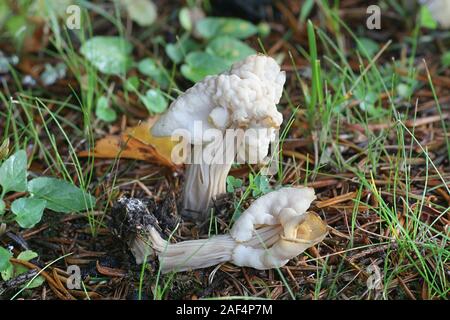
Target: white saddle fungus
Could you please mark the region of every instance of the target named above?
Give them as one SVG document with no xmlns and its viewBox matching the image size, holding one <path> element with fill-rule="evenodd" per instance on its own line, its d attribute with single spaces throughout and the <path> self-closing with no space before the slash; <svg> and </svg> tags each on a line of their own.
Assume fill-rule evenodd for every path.
<svg viewBox="0 0 450 320">
<path fill-rule="evenodd" d="M 160 234 L 154 229 L 150 229 L 150 243 L 159 260 L 162 273 L 175 272 L 204 268 L 229 261 L 238 266 L 249 267 L 262 270 L 284 266 L 289 260 L 297 256 L 310 247 L 322 241 L 327 233 L 327 226 L 316 213 L 306 211 L 315 198 L 314 190 L 310 188 L 283 188 L 267 194 L 255 201 L 236 221 L 229 234 L 214 236 L 208 239 L 184 241 L 175 244 L 171 244 L 161 238 Z"/>
<path fill-rule="evenodd" d="M 275 130 L 279 128 L 283 120 L 282 115 L 277 109 L 282 93 L 285 80 L 285 74 L 273 58 L 262 55 L 252 55 L 241 61 L 234 64 L 229 71 L 215 76 L 208 76 L 202 81 L 196 84 L 178 97 L 170 106 L 167 112 L 161 116 L 152 129 L 152 135 L 157 136 L 172 136 L 181 130 L 187 132 L 192 155 L 186 169 L 186 182 L 184 186 L 183 204 L 185 210 L 202 213 L 204 217 L 212 198 L 219 194 L 226 192 L 226 179 L 233 162 L 238 155 L 242 160 L 251 155 L 256 159 L 262 159 L 267 155 L 270 143 L 274 138 Z M 205 151 L 214 141 L 214 137 L 207 131 L 214 128 L 223 138 L 227 130 L 232 129 L 248 132 L 250 128 L 257 129 L 259 134 L 249 134 L 243 142 L 236 147 L 229 144 L 223 143 L 223 148 L 212 155 L 214 161 L 205 161 Z M 201 130 L 197 129 L 200 122 Z"/>
</svg>

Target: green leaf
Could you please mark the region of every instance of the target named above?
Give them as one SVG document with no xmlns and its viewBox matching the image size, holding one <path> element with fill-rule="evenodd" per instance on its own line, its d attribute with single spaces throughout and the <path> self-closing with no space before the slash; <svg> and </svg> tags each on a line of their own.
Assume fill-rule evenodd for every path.
<svg viewBox="0 0 450 320">
<path fill-rule="evenodd" d="M 180 40 L 175 43 L 167 44 L 165 48 L 166 53 L 173 62 L 177 64 L 183 61 L 186 55 L 191 52 L 200 48 L 200 44 L 191 39 L 186 35 L 184 35 Z"/>
<path fill-rule="evenodd" d="M 194 82 L 201 81 L 205 76 L 218 74 L 228 69 L 230 64 L 226 60 L 206 52 L 195 51 L 197 52 L 191 52 L 186 58 L 186 64 L 182 65 L 180 70 L 184 77 Z"/>
<path fill-rule="evenodd" d="M 269 192 L 271 190 L 269 182 L 269 179 L 265 176 L 259 175 L 254 179 L 253 184 L 254 182 L 254 188 L 252 193 L 254 197 L 255 197 L 261 194 L 265 194 Z"/>
<path fill-rule="evenodd" d="M 366 53 L 370 56 L 374 56 L 379 50 L 379 44 L 374 41 L 368 38 L 360 38 L 357 46 L 359 51 L 362 53 Z"/>
<path fill-rule="evenodd" d="M 269 24 L 265 22 L 261 22 L 257 25 L 258 33 L 262 38 L 266 37 L 270 34 L 271 30 L 271 28 Z"/>
<path fill-rule="evenodd" d="M 305 23 L 312 10 L 314 6 L 314 0 L 305 0 L 301 8 L 299 19 L 300 23 Z"/>
<path fill-rule="evenodd" d="M 256 53 L 256 51 L 243 42 L 234 38 L 226 36 L 216 38 L 209 43 L 206 49 L 206 52 L 216 56 L 222 58 L 228 62 L 229 66 L 235 62 L 242 60 L 248 56 Z"/>
<path fill-rule="evenodd" d="M 0 216 L 4 214 L 6 206 L 5 202 L 1 199 L 0 200 Z"/>
<path fill-rule="evenodd" d="M 255 25 L 245 20 L 234 18 L 212 17 L 207 17 L 198 21 L 195 26 L 196 30 L 203 38 L 210 39 L 214 37 L 221 36 L 229 36 L 240 39 L 244 39 L 257 33 L 258 29 Z"/>
<path fill-rule="evenodd" d="M 235 190 L 235 188 L 239 188 L 242 187 L 243 183 L 242 179 L 236 178 L 232 176 L 228 176 L 226 180 L 227 184 L 227 192 L 233 193 Z"/>
<path fill-rule="evenodd" d="M 7 281 L 13 278 L 14 276 L 14 268 L 13 264 L 9 262 L 8 266 L 5 270 L 1 270 L 1 276 L 4 281 Z"/>
<path fill-rule="evenodd" d="M 167 108 L 168 107 L 168 103 L 166 99 L 162 93 L 159 89 L 151 89 L 146 92 L 145 96 L 140 97 L 142 101 L 146 107 L 150 112 L 156 113 L 160 113 L 164 112 Z"/>
<path fill-rule="evenodd" d="M 129 42 L 122 38 L 109 36 L 96 36 L 86 41 L 81 47 L 80 51 L 86 59 L 90 62 L 100 71 L 106 74 L 120 75 L 126 73 L 132 65 L 131 54 L 133 47 Z"/>
<path fill-rule="evenodd" d="M 130 18 L 134 21 L 139 25 L 143 27 L 153 24 L 157 17 L 157 9 L 154 3 L 150 0 L 120 0 L 125 7 Z"/>
<path fill-rule="evenodd" d="M 102 96 L 98 98 L 95 111 L 98 118 L 106 122 L 114 122 L 117 118 L 117 114 L 115 110 L 109 106 L 109 100 L 106 96 Z"/>
<path fill-rule="evenodd" d="M 162 68 L 160 68 L 154 60 L 150 58 L 145 58 L 139 62 L 137 66 L 139 71 L 143 74 L 148 76 L 154 80 L 163 87 L 167 87 L 169 83 L 168 79 Z"/>
<path fill-rule="evenodd" d="M 0 271 L 3 271 L 10 267 L 11 264 L 9 260 L 12 256 L 12 253 L 8 250 L 2 247 L 0 247 Z"/>
<path fill-rule="evenodd" d="M 139 78 L 136 76 L 130 76 L 124 83 L 124 88 L 128 91 L 137 91 L 139 88 Z"/>
<path fill-rule="evenodd" d="M 11 208 L 12 212 L 16 215 L 15 220 L 22 228 L 30 228 L 36 225 L 41 219 L 45 208 L 47 203 L 46 200 L 39 199 L 33 198 L 21 198 L 16 200 L 12 203 Z"/>
<path fill-rule="evenodd" d="M 421 6 L 420 11 L 420 20 L 421 26 L 430 29 L 436 29 L 438 25 L 437 21 L 434 19 L 430 10 L 427 6 Z"/>
<path fill-rule="evenodd" d="M 183 7 L 179 12 L 178 17 L 181 25 L 185 30 L 190 31 L 192 30 L 192 24 L 189 8 L 185 7 Z"/>
<path fill-rule="evenodd" d="M 28 190 L 34 197 L 46 200 L 47 202 L 46 208 L 58 212 L 66 213 L 86 211 L 94 207 L 96 200 L 95 198 L 72 184 L 63 180 L 47 177 L 39 177 L 30 181 L 28 185 Z"/>
<path fill-rule="evenodd" d="M 450 51 L 447 52 L 442 55 L 441 61 L 442 63 L 445 67 L 449 67 L 450 65 Z"/>
<path fill-rule="evenodd" d="M 20 150 L 11 156 L 1 165 L 0 170 L 0 185 L 2 186 L 4 194 L 10 191 L 22 192 L 26 191 L 27 187 L 27 162 L 26 153 L 24 150 Z"/>
<path fill-rule="evenodd" d="M 29 261 L 39 256 L 38 255 L 36 252 L 35 252 L 31 250 L 26 250 L 22 252 L 17 256 L 17 259 L 24 261 Z"/>
</svg>

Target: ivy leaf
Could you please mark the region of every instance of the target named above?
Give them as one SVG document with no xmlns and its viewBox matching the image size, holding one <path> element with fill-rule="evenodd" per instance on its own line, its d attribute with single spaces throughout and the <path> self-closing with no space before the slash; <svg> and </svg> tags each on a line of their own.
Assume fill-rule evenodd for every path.
<svg viewBox="0 0 450 320">
<path fill-rule="evenodd" d="M 86 211 L 94 207 L 96 200 L 95 198 L 72 184 L 63 180 L 47 177 L 39 177 L 30 181 L 28 185 L 28 191 L 36 198 L 42 199 L 47 201 L 46 208 L 56 212 L 66 213 Z"/>
<path fill-rule="evenodd" d="M 115 110 L 109 106 L 109 101 L 107 97 L 106 96 L 102 96 L 98 98 L 95 111 L 98 118 L 106 122 L 114 122 L 117 118 L 117 114 Z"/>
<path fill-rule="evenodd" d="M 15 220 L 22 228 L 30 228 L 36 225 L 41 219 L 45 208 L 47 203 L 46 200 L 39 199 L 33 198 L 21 198 L 14 201 L 11 206 L 11 211 L 16 215 Z"/>
<path fill-rule="evenodd" d="M 211 17 L 207 17 L 198 21 L 195 26 L 197 33 L 204 38 L 209 39 L 220 36 L 229 36 L 240 39 L 244 39 L 248 37 L 257 33 L 258 29 L 255 25 L 245 20 L 236 18 Z"/>
<path fill-rule="evenodd" d="M 216 56 L 222 58 L 227 61 L 230 67 L 234 62 L 242 60 L 248 56 L 256 53 L 256 51 L 243 42 L 228 36 L 223 36 L 214 39 L 207 45 L 206 52 Z"/>
<path fill-rule="evenodd" d="M 223 72 L 229 68 L 229 63 L 225 60 L 221 58 L 206 52 L 197 51 L 189 53 L 186 59 L 186 64 L 182 65 L 180 70 L 184 77 L 194 82 L 200 81 L 208 75 L 214 75 Z"/>
<path fill-rule="evenodd" d="M 11 156 L 1 165 L 0 170 L 0 184 L 3 189 L 3 193 L 6 193 L 10 191 L 21 192 L 26 191 L 27 187 L 27 160 L 26 153 L 24 150 L 20 150 Z"/>
<path fill-rule="evenodd" d="M 156 113 L 160 113 L 164 112 L 167 108 L 168 107 L 168 103 L 166 99 L 160 90 L 156 89 L 151 89 L 147 91 L 145 95 L 140 97 L 142 101 L 146 107 L 150 112 Z"/>
<path fill-rule="evenodd" d="M 132 65 L 131 54 L 133 47 L 129 42 L 122 38 L 110 36 L 95 36 L 84 43 L 80 49 L 81 54 L 101 72 L 107 74 L 120 75 L 126 73 L 131 66 Z"/>
</svg>

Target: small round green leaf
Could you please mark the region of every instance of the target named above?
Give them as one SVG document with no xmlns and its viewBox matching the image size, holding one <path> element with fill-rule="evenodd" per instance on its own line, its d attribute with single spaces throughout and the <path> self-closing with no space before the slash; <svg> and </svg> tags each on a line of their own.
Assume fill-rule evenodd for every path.
<svg viewBox="0 0 450 320">
<path fill-rule="evenodd" d="M 30 228 L 37 224 L 41 219 L 47 202 L 45 200 L 32 198 L 21 198 L 16 200 L 12 203 L 11 208 L 12 212 L 16 215 L 15 220 L 22 228 Z"/>
<path fill-rule="evenodd" d="M 185 7 L 183 7 L 179 12 L 178 16 L 181 25 L 185 30 L 190 31 L 192 30 L 192 24 L 189 8 Z"/>
<path fill-rule="evenodd" d="M 227 61 L 230 65 L 238 61 L 242 60 L 248 56 L 256 53 L 256 51 L 243 42 L 234 38 L 227 36 L 223 36 L 213 39 L 208 45 L 206 51 L 211 54 L 221 58 Z"/>
<path fill-rule="evenodd" d="M 186 58 L 186 64 L 182 65 L 180 70 L 184 77 L 194 82 L 200 81 L 208 75 L 215 75 L 221 73 L 229 68 L 229 63 L 224 59 L 209 53 L 200 51 L 190 52 Z"/>
<path fill-rule="evenodd" d="M 157 17 L 157 8 L 154 3 L 150 0 L 120 0 L 125 7 L 130 18 L 134 21 L 139 25 L 143 27 L 152 25 Z"/>
<path fill-rule="evenodd" d="M 139 79 L 137 76 L 133 76 L 129 78 L 124 82 L 124 88 L 128 91 L 134 91 L 138 90 L 139 86 Z"/>
<path fill-rule="evenodd" d="M 22 192 L 26 191 L 27 185 L 27 161 L 26 152 L 23 150 L 19 150 L 5 161 L 3 163 L 0 167 L 0 185 L 3 189 L 4 193 L 11 191 Z"/>
<path fill-rule="evenodd" d="M 144 104 L 149 111 L 155 113 L 160 113 L 164 112 L 167 108 L 168 107 L 168 103 L 166 99 L 160 90 L 156 89 L 151 89 L 146 92 L 145 96 L 141 96 L 141 99 Z"/>
<path fill-rule="evenodd" d="M 26 250 L 22 252 L 17 256 L 17 259 L 24 261 L 29 261 L 33 259 L 38 257 L 38 254 L 35 252 L 31 250 Z"/>
<path fill-rule="evenodd" d="M 132 65 L 131 54 L 133 47 L 129 42 L 122 38 L 109 36 L 96 36 L 86 41 L 81 47 L 80 51 L 86 59 L 94 65 L 97 69 L 103 73 L 108 74 L 118 75 L 126 73 L 131 66 Z"/>
<path fill-rule="evenodd" d="M 0 271 L 3 271 L 9 268 L 11 264 L 10 261 L 9 261 L 12 256 L 12 253 L 8 250 L 2 247 L 0 247 Z"/>
<path fill-rule="evenodd" d="M 177 64 L 181 62 L 182 62 L 186 55 L 195 50 L 199 49 L 200 45 L 186 35 L 184 35 L 180 40 L 175 43 L 167 44 L 165 48 L 166 53 L 173 62 Z"/>
<path fill-rule="evenodd" d="M 117 119 L 117 115 L 116 111 L 109 106 L 109 101 L 107 97 L 103 96 L 102 96 L 98 98 L 96 106 L 96 116 L 100 119 L 106 122 L 113 122 Z"/>
<path fill-rule="evenodd" d="M 145 58 L 139 62 L 137 66 L 139 71 L 143 74 L 148 76 L 157 82 L 160 86 L 165 87 L 169 84 L 168 78 L 163 69 L 159 66 L 157 64 L 153 59 L 149 58 Z"/>
<path fill-rule="evenodd" d="M 206 39 L 210 39 L 219 36 L 229 36 L 240 39 L 244 39 L 248 37 L 257 33 L 258 29 L 255 25 L 245 20 L 236 18 L 210 17 L 206 17 L 197 22 L 195 26 L 197 33 Z"/>
<path fill-rule="evenodd" d="M 0 200 L 0 215 L 3 215 L 5 211 L 6 206 L 5 202 L 1 199 Z"/>
</svg>

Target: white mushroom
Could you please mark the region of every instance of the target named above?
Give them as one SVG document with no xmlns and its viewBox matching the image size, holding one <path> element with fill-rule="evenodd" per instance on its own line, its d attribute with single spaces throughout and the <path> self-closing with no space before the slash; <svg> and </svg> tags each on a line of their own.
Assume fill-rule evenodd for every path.
<svg viewBox="0 0 450 320">
<path fill-rule="evenodd" d="M 169 109 L 152 128 L 152 135 L 157 136 L 166 136 L 181 135 L 188 139 L 191 147 L 191 158 L 187 161 L 186 180 L 184 188 L 184 209 L 205 214 L 213 197 L 226 191 L 226 178 L 233 162 L 238 157 L 241 162 L 251 156 L 259 162 L 267 155 L 270 143 L 273 139 L 275 130 L 279 128 L 283 119 L 276 106 L 281 97 L 285 78 L 285 74 L 273 58 L 262 55 L 252 55 L 240 62 L 234 64 L 228 72 L 215 76 L 208 76 L 181 95 L 172 103 Z M 239 142 L 236 144 L 235 139 L 227 142 L 226 137 L 232 128 Z M 206 160 L 208 154 L 210 159 Z"/>
<path fill-rule="evenodd" d="M 314 190 L 310 188 L 284 188 L 263 196 L 254 202 L 236 221 L 229 234 L 214 236 L 208 239 L 184 241 L 175 244 L 171 244 L 161 238 L 160 234 L 153 228 L 150 229 L 150 244 L 158 256 L 162 273 L 182 271 L 207 267 L 229 261 L 238 266 L 244 266 L 262 270 L 284 266 L 291 259 L 297 256 L 307 249 L 323 240 L 327 233 L 327 227 L 317 214 L 307 211 L 311 203 L 315 199 Z"/>
</svg>

